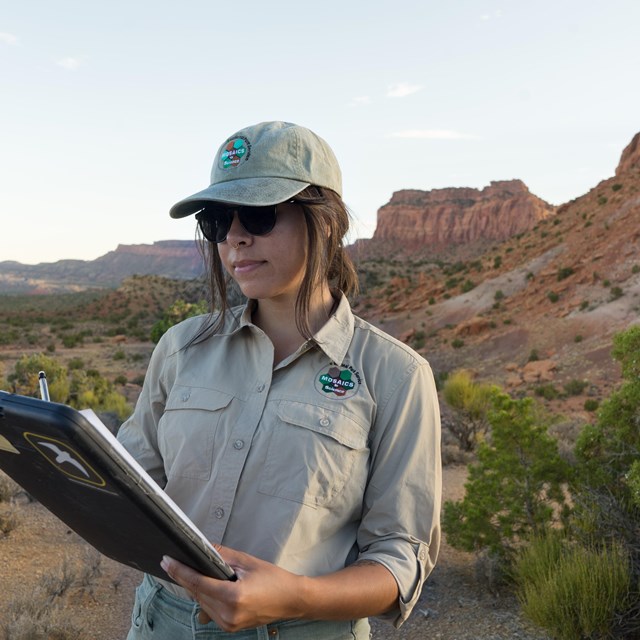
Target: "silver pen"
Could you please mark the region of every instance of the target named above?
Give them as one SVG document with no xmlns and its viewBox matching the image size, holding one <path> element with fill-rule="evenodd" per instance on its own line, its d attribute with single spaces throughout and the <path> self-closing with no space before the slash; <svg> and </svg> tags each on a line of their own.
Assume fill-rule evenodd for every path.
<svg viewBox="0 0 640 640">
<path fill-rule="evenodd" d="M 42 400 L 46 401 L 50 401 L 50 398 L 48 386 L 46 378 L 46 375 L 44 371 L 40 371 L 38 375 L 39 381 L 40 393 Z"/>
</svg>

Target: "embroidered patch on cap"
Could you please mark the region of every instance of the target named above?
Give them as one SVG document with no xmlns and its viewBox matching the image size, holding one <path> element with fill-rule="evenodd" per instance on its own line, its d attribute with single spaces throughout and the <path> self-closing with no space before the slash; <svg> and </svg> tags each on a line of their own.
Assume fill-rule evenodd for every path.
<svg viewBox="0 0 640 640">
<path fill-rule="evenodd" d="M 356 394 L 361 383 L 360 374 L 353 367 L 344 364 L 340 366 L 332 364 L 324 368 L 317 374 L 315 385 L 316 390 L 322 394 L 332 396 L 341 399 L 348 398 Z"/>
<path fill-rule="evenodd" d="M 220 156 L 219 163 L 220 168 L 225 169 L 236 168 L 250 157 L 251 145 L 248 139 L 242 135 L 229 140 L 222 151 Z"/>
</svg>

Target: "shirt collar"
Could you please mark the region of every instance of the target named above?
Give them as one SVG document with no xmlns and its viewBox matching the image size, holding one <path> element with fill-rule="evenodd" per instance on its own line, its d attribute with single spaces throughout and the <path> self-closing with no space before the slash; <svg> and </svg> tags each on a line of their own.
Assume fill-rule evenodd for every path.
<svg viewBox="0 0 640 640">
<path fill-rule="evenodd" d="M 339 292 L 333 294 L 339 296 L 336 309 L 327 322 L 314 336 L 314 340 L 320 349 L 335 363 L 339 365 L 344 361 L 350 344 L 352 340 L 355 322 L 353 314 L 349 303 L 345 295 Z"/>
<path fill-rule="evenodd" d="M 353 314 L 347 298 L 340 292 L 333 292 L 338 298 L 338 303 L 334 312 L 326 323 L 313 335 L 313 341 L 335 364 L 341 364 L 345 358 L 352 339 L 355 323 Z M 256 300 L 249 300 L 243 310 L 236 331 L 248 326 L 254 326 L 252 322 L 252 314 L 256 305 Z"/>
</svg>

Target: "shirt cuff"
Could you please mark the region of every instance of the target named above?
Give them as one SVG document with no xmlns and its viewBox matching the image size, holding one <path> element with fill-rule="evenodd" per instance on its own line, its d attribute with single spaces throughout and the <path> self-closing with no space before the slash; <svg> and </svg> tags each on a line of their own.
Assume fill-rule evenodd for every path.
<svg viewBox="0 0 640 640">
<path fill-rule="evenodd" d="M 377 562 L 387 568 L 392 574 L 398 585 L 399 597 L 396 606 L 389 611 L 376 617 L 389 622 L 396 628 L 400 627 L 410 615 L 421 594 L 424 583 L 435 564 L 435 558 L 431 558 L 429 552 L 429 545 L 421 542 L 416 544 L 406 544 L 401 546 L 407 555 L 402 558 L 397 545 L 392 554 L 383 554 L 378 550 L 374 553 L 370 551 L 360 555 L 359 560 L 365 559 Z"/>
</svg>

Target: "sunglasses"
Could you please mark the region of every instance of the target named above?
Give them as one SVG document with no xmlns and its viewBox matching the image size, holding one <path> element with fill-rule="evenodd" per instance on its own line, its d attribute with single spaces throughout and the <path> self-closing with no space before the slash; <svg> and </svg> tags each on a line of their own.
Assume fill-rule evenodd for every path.
<svg viewBox="0 0 640 640">
<path fill-rule="evenodd" d="M 201 211 L 196 214 L 196 218 L 203 236 L 211 242 L 220 243 L 225 241 L 233 221 L 234 213 L 237 213 L 239 222 L 247 233 L 256 236 L 262 236 L 272 231 L 276 223 L 277 205 L 262 206 L 228 205 L 217 203 L 207 203 Z"/>
</svg>

